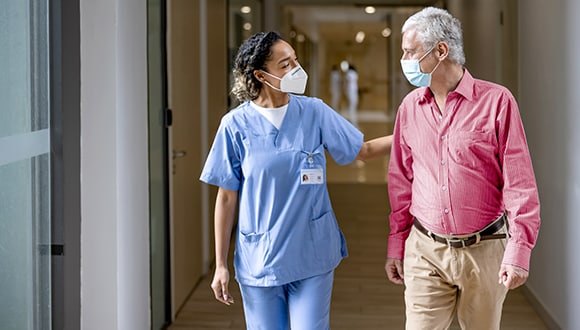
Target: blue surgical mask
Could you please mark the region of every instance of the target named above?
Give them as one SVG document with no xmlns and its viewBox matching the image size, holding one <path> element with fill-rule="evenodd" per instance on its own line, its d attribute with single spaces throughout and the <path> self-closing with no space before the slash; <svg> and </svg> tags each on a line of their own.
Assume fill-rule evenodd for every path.
<svg viewBox="0 0 580 330">
<path fill-rule="evenodd" d="M 433 47 L 423 55 L 420 59 L 416 60 L 401 60 L 401 64 L 402 70 L 409 83 L 417 87 L 426 87 L 430 86 L 431 78 L 432 74 L 437 68 L 441 62 L 439 61 L 433 70 L 429 73 L 422 73 L 420 66 L 420 62 L 435 48 Z"/>
</svg>

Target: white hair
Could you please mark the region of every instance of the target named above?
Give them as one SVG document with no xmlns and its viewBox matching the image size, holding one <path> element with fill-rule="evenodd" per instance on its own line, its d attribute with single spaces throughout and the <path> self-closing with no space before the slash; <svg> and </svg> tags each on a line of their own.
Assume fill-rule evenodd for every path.
<svg viewBox="0 0 580 330">
<path fill-rule="evenodd" d="M 423 45 L 424 49 L 430 49 L 441 41 L 446 42 L 449 46 L 449 59 L 461 65 L 465 65 L 465 57 L 463 47 L 462 30 L 460 21 L 454 17 L 445 10 L 433 7 L 427 7 L 416 13 L 408 18 L 403 25 L 402 30 L 402 34 L 409 30 L 416 30 L 418 41 Z"/>
</svg>

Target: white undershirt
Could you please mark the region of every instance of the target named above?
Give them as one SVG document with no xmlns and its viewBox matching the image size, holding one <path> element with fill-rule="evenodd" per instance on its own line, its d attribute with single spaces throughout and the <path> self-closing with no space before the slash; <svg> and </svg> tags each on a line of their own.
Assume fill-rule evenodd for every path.
<svg viewBox="0 0 580 330">
<path fill-rule="evenodd" d="M 288 108 L 288 104 L 282 106 L 277 108 L 266 108 L 262 107 L 251 101 L 250 104 L 255 109 L 261 114 L 269 121 L 279 130 L 284 118 Z"/>
</svg>

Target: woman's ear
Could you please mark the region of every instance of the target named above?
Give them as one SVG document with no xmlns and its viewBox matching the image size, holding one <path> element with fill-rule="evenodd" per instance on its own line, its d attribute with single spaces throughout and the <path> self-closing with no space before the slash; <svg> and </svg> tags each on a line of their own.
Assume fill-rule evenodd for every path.
<svg viewBox="0 0 580 330">
<path fill-rule="evenodd" d="M 260 70 L 254 70 L 253 73 L 254 76 L 258 81 L 263 82 L 264 80 L 264 75 L 262 71 Z"/>
</svg>

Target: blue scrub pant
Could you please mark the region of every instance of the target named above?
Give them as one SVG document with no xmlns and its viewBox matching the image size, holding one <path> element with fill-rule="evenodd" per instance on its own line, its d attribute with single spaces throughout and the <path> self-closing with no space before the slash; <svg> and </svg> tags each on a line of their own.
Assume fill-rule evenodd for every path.
<svg viewBox="0 0 580 330">
<path fill-rule="evenodd" d="M 274 287 L 259 287 L 240 285 L 242 296 L 247 330 L 285 330 L 289 329 L 296 330 L 325 330 L 330 329 L 329 314 L 334 274 L 334 270 L 324 274 Z"/>
</svg>

